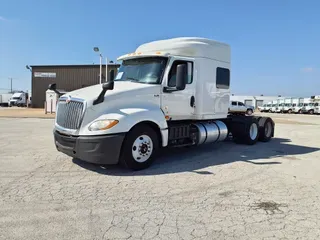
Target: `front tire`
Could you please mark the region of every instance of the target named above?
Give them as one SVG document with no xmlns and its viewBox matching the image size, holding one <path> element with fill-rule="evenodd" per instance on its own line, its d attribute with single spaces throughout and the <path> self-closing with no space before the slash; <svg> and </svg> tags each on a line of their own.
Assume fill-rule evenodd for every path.
<svg viewBox="0 0 320 240">
<path fill-rule="evenodd" d="M 314 114 L 314 110 L 309 110 L 309 114 Z"/>
<path fill-rule="evenodd" d="M 131 131 L 129 131 L 124 141 L 120 158 L 120 162 L 123 166 L 132 170 L 140 170 L 148 168 L 153 162 L 158 149 L 159 149 L 159 140 L 156 132 L 152 128 L 145 124 L 135 126 Z"/>
</svg>

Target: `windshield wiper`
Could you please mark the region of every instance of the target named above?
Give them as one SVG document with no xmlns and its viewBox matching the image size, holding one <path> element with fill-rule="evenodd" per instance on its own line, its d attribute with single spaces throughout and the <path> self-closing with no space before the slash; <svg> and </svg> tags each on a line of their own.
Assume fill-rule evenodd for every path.
<svg viewBox="0 0 320 240">
<path fill-rule="evenodd" d="M 139 80 L 135 78 L 129 77 L 127 77 L 126 80 L 131 80 L 132 81 L 139 82 Z"/>
</svg>

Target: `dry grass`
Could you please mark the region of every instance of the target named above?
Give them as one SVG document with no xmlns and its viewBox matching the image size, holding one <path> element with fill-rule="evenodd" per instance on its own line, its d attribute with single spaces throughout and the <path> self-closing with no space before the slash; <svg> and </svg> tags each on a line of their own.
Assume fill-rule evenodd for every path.
<svg viewBox="0 0 320 240">
<path fill-rule="evenodd" d="M 55 113 L 51 114 L 50 113 L 46 114 L 45 113 L 44 109 L 34 108 L 19 108 L 13 107 L 15 108 L 0 108 L 0 117 L 11 118 L 53 118 L 55 117 Z"/>
</svg>

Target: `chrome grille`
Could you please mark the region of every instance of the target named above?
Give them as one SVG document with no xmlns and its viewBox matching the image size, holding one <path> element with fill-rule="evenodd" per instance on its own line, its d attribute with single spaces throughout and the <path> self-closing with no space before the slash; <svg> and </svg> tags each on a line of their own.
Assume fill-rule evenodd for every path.
<svg viewBox="0 0 320 240">
<path fill-rule="evenodd" d="M 67 129 L 72 129 L 74 130 L 79 128 L 82 120 L 84 103 L 83 102 L 75 101 L 71 100 L 68 104 L 65 100 L 60 100 L 58 103 L 57 115 L 56 119 L 56 123 L 60 126 Z"/>
</svg>

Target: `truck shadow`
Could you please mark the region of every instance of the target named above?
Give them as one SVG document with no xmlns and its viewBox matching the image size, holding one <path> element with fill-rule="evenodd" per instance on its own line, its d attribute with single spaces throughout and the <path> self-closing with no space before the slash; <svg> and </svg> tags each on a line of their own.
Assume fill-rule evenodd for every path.
<svg viewBox="0 0 320 240">
<path fill-rule="evenodd" d="M 316 148 L 296 145 L 292 144 L 289 139 L 273 138 L 270 142 L 266 143 L 258 142 L 256 145 L 252 146 L 236 144 L 234 142 L 230 141 L 196 147 L 184 148 L 166 149 L 161 152 L 155 162 L 147 169 L 139 171 L 133 171 L 127 170 L 118 166 L 104 166 L 87 163 L 77 159 L 73 159 L 73 162 L 83 168 L 100 174 L 120 176 L 157 175 L 184 172 L 193 172 L 197 174 L 214 174 L 209 171 L 201 171 L 201 169 L 217 165 L 226 164 L 239 161 L 245 162 L 250 164 L 261 165 L 281 164 L 281 158 L 298 161 L 303 160 L 303 156 L 294 156 L 311 153 L 320 150 L 320 148 Z M 272 161 L 267 161 L 265 160 L 272 159 Z"/>
</svg>

